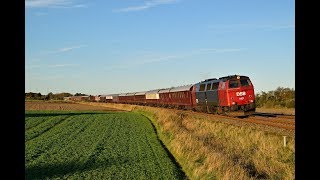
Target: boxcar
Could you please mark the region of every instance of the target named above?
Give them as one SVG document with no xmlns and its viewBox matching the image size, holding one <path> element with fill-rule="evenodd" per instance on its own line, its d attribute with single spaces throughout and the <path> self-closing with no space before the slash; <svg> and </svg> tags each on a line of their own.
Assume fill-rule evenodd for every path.
<svg viewBox="0 0 320 180">
<path fill-rule="evenodd" d="M 171 88 L 166 88 L 168 89 L 163 89 L 159 91 L 159 102 L 160 106 L 165 107 L 172 107 L 170 95 L 169 96 L 170 92 L 169 94 Z"/>
<path fill-rule="evenodd" d="M 105 98 L 105 102 L 110 103 L 114 101 L 114 95 L 106 95 Z"/>
<path fill-rule="evenodd" d="M 147 105 L 156 106 L 159 104 L 159 91 L 162 89 L 157 89 L 155 90 L 147 91 L 145 95 L 146 97 L 146 103 Z"/>
<path fill-rule="evenodd" d="M 112 97 L 112 102 L 115 103 L 119 103 L 119 94 L 113 94 Z"/>
<path fill-rule="evenodd" d="M 186 85 L 184 86 L 176 87 L 169 90 L 169 101 L 170 105 L 171 105 L 178 108 L 186 109 L 190 109 L 196 105 L 195 98 L 195 86 L 193 85 Z"/>
<path fill-rule="evenodd" d="M 126 97 L 126 102 L 130 104 L 133 104 L 135 101 L 135 95 L 134 97 L 135 93 L 136 92 L 132 93 L 127 93 L 125 97 Z"/>
<path fill-rule="evenodd" d="M 101 102 L 106 102 L 106 95 L 100 95 L 98 101 Z"/>
<path fill-rule="evenodd" d="M 127 93 L 121 93 L 120 95 L 119 93 L 119 97 L 118 95 L 119 99 L 118 102 L 121 103 L 127 103 L 127 95 L 126 97 Z"/>
<path fill-rule="evenodd" d="M 146 92 L 148 91 L 145 91 L 141 92 L 137 92 L 134 94 L 135 102 L 136 104 L 141 105 L 145 105 L 146 103 Z"/>
</svg>

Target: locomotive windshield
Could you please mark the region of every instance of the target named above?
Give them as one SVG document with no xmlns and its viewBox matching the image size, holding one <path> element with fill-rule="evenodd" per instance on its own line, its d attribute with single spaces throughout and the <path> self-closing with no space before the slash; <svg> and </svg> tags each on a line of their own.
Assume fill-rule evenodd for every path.
<svg viewBox="0 0 320 180">
<path fill-rule="evenodd" d="M 237 80 L 230 80 L 229 83 L 229 88 L 235 88 L 239 87 L 239 84 Z"/>
<path fill-rule="evenodd" d="M 239 80 L 229 80 L 229 88 L 236 88 L 240 87 L 240 85 L 243 87 L 247 86 L 251 86 L 251 81 L 247 78 L 241 78 L 239 82 Z"/>
<path fill-rule="evenodd" d="M 249 79 L 242 79 L 240 80 L 241 86 L 251 86 L 251 83 Z"/>
</svg>

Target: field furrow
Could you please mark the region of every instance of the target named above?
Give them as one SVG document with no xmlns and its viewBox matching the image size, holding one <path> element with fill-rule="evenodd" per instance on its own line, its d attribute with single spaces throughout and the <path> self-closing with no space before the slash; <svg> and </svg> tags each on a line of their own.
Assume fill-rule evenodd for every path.
<svg viewBox="0 0 320 180">
<path fill-rule="evenodd" d="M 45 155 L 50 155 L 50 153 L 55 153 L 59 152 L 59 150 L 69 143 L 75 136 L 90 124 L 90 121 L 86 121 L 86 119 L 82 117 L 84 115 L 79 115 L 81 116 L 72 116 L 56 126 L 37 138 L 29 141 L 25 143 L 26 147 L 25 149 L 26 153 L 26 163 L 30 162 L 28 161 L 36 162 L 35 160 L 38 158 L 44 158 Z M 28 134 L 25 135 L 28 136 Z"/>
<path fill-rule="evenodd" d="M 47 120 L 42 120 L 44 121 L 35 126 L 26 130 L 25 142 L 26 142 L 39 136 L 57 125 L 61 123 L 65 120 L 71 116 L 69 115 L 65 115 L 67 116 L 54 116 Z"/>
</svg>

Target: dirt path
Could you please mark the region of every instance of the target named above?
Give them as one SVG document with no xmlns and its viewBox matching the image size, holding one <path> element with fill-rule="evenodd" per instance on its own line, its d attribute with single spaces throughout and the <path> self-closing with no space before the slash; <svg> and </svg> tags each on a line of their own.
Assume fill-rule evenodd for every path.
<svg viewBox="0 0 320 180">
<path fill-rule="evenodd" d="M 25 104 L 25 110 L 83 110 L 93 110 L 112 111 L 123 111 L 121 110 L 107 107 L 99 106 L 94 106 L 83 104 L 71 103 L 63 102 L 59 102 L 41 101 L 26 101 Z"/>
</svg>

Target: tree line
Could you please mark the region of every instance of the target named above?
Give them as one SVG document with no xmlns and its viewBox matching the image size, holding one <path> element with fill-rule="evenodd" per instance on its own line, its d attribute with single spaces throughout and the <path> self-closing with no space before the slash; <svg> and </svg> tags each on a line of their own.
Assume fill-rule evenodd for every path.
<svg viewBox="0 0 320 180">
<path fill-rule="evenodd" d="M 28 100 L 62 100 L 65 98 L 63 97 L 78 96 L 87 96 L 86 94 L 78 93 L 74 94 L 74 95 L 70 93 L 65 93 L 67 92 L 52 94 L 54 93 L 50 92 L 46 95 L 43 95 L 40 93 L 27 92 L 29 93 L 25 93 L 25 99 Z"/>
<path fill-rule="evenodd" d="M 279 87 L 275 90 L 274 90 L 266 92 L 263 91 L 259 93 L 255 94 L 256 105 L 257 107 L 274 108 L 280 107 L 293 108 L 295 107 L 295 91 L 292 87 L 292 89 L 288 88 Z M 29 92 L 30 93 L 25 93 L 25 99 L 28 100 L 63 100 L 65 96 L 66 97 L 75 96 L 88 96 L 85 94 L 79 93 L 73 94 L 75 95 L 68 93 L 60 93 L 54 94 L 51 92 L 46 95 L 42 95 L 41 93 L 37 93 Z"/>
<path fill-rule="evenodd" d="M 261 93 L 255 94 L 256 106 L 258 107 L 273 108 L 282 107 L 291 108 L 295 108 L 295 91 L 292 87 L 292 89 L 288 88 L 279 87 L 275 90 L 274 90 L 266 92 L 262 91 Z"/>
</svg>

